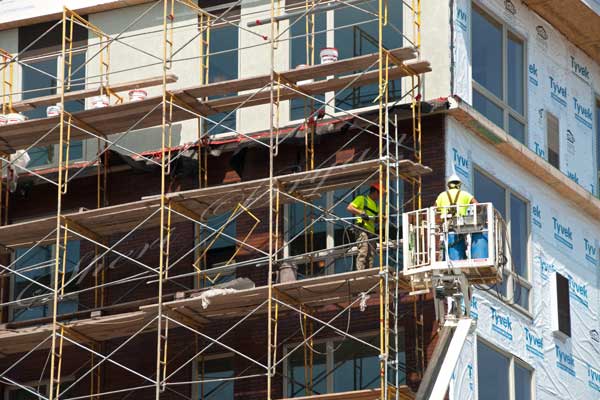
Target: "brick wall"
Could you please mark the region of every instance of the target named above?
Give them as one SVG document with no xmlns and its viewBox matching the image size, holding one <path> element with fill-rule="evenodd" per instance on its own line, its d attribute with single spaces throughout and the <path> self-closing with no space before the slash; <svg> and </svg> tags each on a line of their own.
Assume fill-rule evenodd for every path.
<svg viewBox="0 0 600 400">
<path fill-rule="evenodd" d="M 332 165 L 353 160 L 377 157 L 378 142 L 376 136 L 363 134 L 348 143 L 357 131 L 350 129 L 341 133 L 318 137 L 316 149 L 316 164 Z M 434 173 L 423 178 L 423 206 L 430 205 L 444 186 L 444 116 L 436 116 L 423 119 L 423 163 L 433 169 Z M 256 147 L 247 151 L 242 176 L 238 177 L 229 164 L 230 152 L 209 159 L 209 185 L 268 177 L 268 153 Z M 133 201 L 158 192 L 160 187 L 160 175 L 150 173 L 137 173 L 129 170 L 110 174 L 108 196 L 111 205 Z M 55 187 L 40 184 L 25 188 L 12 196 L 10 213 L 11 221 L 52 214 L 55 206 Z M 245 322 L 224 338 L 225 343 L 262 363 L 266 363 L 266 320 L 265 316 Z M 145 375 L 151 376 L 155 370 L 156 332 L 149 332 L 135 338 L 114 355 L 114 359 Z M 158 262 L 158 229 L 143 229 L 129 237 L 117 247 L 118 251 L 155 268 Z M 106 289 L 106 305 L 116 305 L 143 299 L 150 301 L 156 296 L 156 284 L 144 280 L 111 286 Z M 418 378 L 410 373 L 417 370 L 415 355 L 415 328 L 412 298 L 403 297 L 401 309 L 401 325 L 404 329 L 407 373 L 413 386 L 418 385 Z M 170 329 L 169 340 L 170 368 L 174 368 L 193 355 L 196 348 L 211 342 L 204 338 L 197 343 L 194 335 L 182 329 Z M 72 184 L 64 201 L 64 210 L 74 210 L 80 207 L 96 208 L 96 176 L 79 179 Z M 127 386 L 149 384 L 135 375 L 107 362 L 102 368 L 104 391 L 117 390 Z M 42 367 L 49 354 L 46 349 L 30 355 L 11 377 L 22 382 L 33 381 L 49 373 Z M 283 144 L 273 169 L 279 173 L 288 173 L 304 166 L 304 145 Z M 366 311 L 352 310 L 350 332 L 357 333 L 378 330 L 379 306 L 372 300 Z M 172 260 L 180 257 L 192 248 L 194 241 L 194 226 L 188 222 L 175 225 L 171 250 Z M 116 255 L 107 257 L 107 281 L 112 282 L 143 271 L 143 267 Z M 266 398 L 266 377 L 259 377 L 235 382 L 236 399 L 258 400 Z M 84 351 L 70 346 L 66 352 L 62 375 L 80 377 L 89 362 L 89 355 Z M 259 206 L 253 207 L 252 211 L 261 221 L 248 242 L 256 248 L 266 249 L 268 245 L 268 209 L 263 201 Z M 281 316 L 279 324 L 279 338 L 288 337 L 288 344 L 302 341 L 297 314 Z M 429 359 L 436 341 L 435 318 L 430 298 L 423 300 L 425 323 L 425 343 Z M 251 266 L 240 269 L 236 275 L 249 277 L 259 285 L 266 283 L 265 268 Z M 219 321 L 203 326 L 203 333 L 211 337 L 216 337 L 233 325 L 234 321 Z M 193 278 L 183 278 L 165 285 L 165 293 L 170 294 L 194 287 Z M 238 355 L 234 363 L 236 371 L 251 374 L 265 372 Z M 243 239 L 255 221 L 245 214 L 237 219 L 236 236 Z M 193 255 L 187 255 L 173 269 L 170 276 L 192 271 Z M 93 291 L 80 295 L 80 310 L 87 310 L 94 306 Z M 194 179 L 188 177 L 167 183 L 182 190 L 195 187 Z M 128 398 L 154 399 L 154 388 L 149 388 L 132 393 Z M 273 388 L 276 398 L 281 397 L 283 388 L 282 371 L 278 369 Z M 69 393 L 74 396 L 87 393 L 90 381 L 86 378 Z M 103 344 L 102 353 L 109 353 L 122 343 L 124 339 L 115 339 Z M 259 255 L 248 248 L 242 248 L 236 260 L 252 259 Z M 15 362 L 22 355 L 15 355 L 0 359 L 0 371 Z M 338 311 L 332 306 L 319 311 L 319 318 L 329 319 Z M 191 377 L 191 367 L 187 366 L 176 375 L 179 381 L 188 381 Z M 182 385 L 171 388 L 185 396 L 190 396 L 191 385 Z M 120 308 L 107 310 L 106 314 L 138 309 L 139 303 Z M 94 283 L 93 272 L 88 272 L 79 287 L 88 287 Z M 400 123 L 399 131 L 412 134 L 410 120 Z M 81 242 L 81 254 L 93 252 L 93 244 Z M 168 389 L 160 398 L 169 399 L 182 398 Z M 347 318 L 340 318 L 334 323 L 338 328 L 346 330 Z M 336 334 L 327 328 L 318 338 L 332 337 Z M 228 350 L 212 346 L 208 353 L 220 353 Z M 119 393 L 104 399 L 121 399 L 127 394 Z M 116 235 L 109 240 L 115 244 L 121 235 Z M 283 344 L 279 344 L 278 355 L 283 354 Z M 283 232 L 283 222 L 279 219 L 279 230 Z M 407 151 L 404 156 L 412 157 Z"/>
</svg>

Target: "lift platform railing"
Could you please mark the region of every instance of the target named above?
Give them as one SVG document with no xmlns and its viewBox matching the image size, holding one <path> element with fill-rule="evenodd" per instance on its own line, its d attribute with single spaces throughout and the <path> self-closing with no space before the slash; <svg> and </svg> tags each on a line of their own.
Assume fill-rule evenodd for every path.
<svg viewBox="0 0 600 400">
<path fill-rule="evenodd" d="M 474 280 L 478 283 L 494 282 L 500 279 L 501 268 L 506 262 L 506 232 L 504 220 L 491 203 L 482 203 L 457 206 L 433 207 L 403 213 L 403 248 L 404 254 L 403 273 L 408 276 L 419 276 L 423 278 L 449 270 L 454 273 L 465 273 L 469 280 Z"/>
</svg>

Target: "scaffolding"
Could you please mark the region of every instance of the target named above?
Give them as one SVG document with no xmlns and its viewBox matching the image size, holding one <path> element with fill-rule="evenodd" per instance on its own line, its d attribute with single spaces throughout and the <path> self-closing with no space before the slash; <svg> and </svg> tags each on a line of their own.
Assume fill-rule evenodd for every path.
<svg viewBox="0 0 600 400">
<path fill-rule="evenodd" d="M 402 298 L 411 288 L 403 276 L 400 231 L 402 211 L 421 208 L 421 176 L 432 171 L 421 163 L 421 75 L 431 70 L 428 62 L 420 59 L 421 0 L 402 0 L 403 11 L 412 24 L 399 30 L 388 17 L 388 0 L 375 0 L 376 9 L 368 8 L 365 1 L 330 1 L 308 0 L 287 5 L 273 0 L 251 21 L 229 19 L 228 15 L 241 1 L 229 5 L 219 15 L 188 0 L 160 0 L 153 2 L 119 34 L 109 34 L 68 8 L 53 28 L 62 30 L 56 95 L 13 101 L 13 95 L 23 95 L 13 87 L 13 69 L 26 66 L 22 52 L 14 55 L 0 50 L 3 113 L 24 111 L 52 104 L 60 106 L 58 115 L 0 127 L 0 158 L 5 177 L 11 167 L 55 187 L 56 207 L 54 216 L 8 224 L 8 181 L 0 186 L 3 224 L 0 228 L 0 243 L 13 256 L 1 267 L 2 287 L 16 276 L 39 290 L 27 299 L 1 298 L 3 312 L 18 303 L 49 301 L 51 320 L 35 326 L 0 330 L 0 354 L 19 357 L 0 373 L 0 381 L 43 399 L 125 398 L 141 390 L 153 390 L 156 400 L 180 387 L 209 382 L 200 369 L 193 379 L 181 380 L 179 373 L 204 357 L 211 346 L 222 347 L 259 370 L 229 380 L 264 379 L 267 400 L 278 398 L 277 379 L 283 364 L 294 351 L 303 351 L 306 399 L 412 399 L 410 390 L 402 383 L 399 336 Z M 325 222 L 356 230 L 351 220 L 335 213 L 334 208 L 348 201 L 354 190 L 376 181 L 380 184 L 378 229 L 371 239 L 378 267 L 279 283 L 273 278 L 282 262 L 309 263 L 311 272 L 322 257 L 352 256 L 354 242 L 324 251 L 315 249 L 315 224 Z M 326 330 L 379 353 L 379 388 L 342 394 L 316 394 L 314 378 L 315 339 Z M 315 36 L 319 34 L 315 18 L 318 13 L 344 7 L 358 10 L 377 24 L 377 38 L 369 39 L 378 51 L 327 63 L 315 64 Z M 211 32 L 216 24 L 230 25 L 261 41 L 269 50 L 269 74 L 211 83 Z M 153 66 L 161 69 L 161 76 L 112 85 L 111 48 L 118 43 L 133 47 L 123 40 L 128 29 L 147 14 L 161 9 L 161 46 Z M 248 142 L 268 152 L 268 175 L 262 178 L 215 186 L 208 183 L 208 144 L 215 126 L 223 127 L 240 142 Z M 109 150 L 120 150 L 156 168 L 160 176 L 160 193 L 132 202 L 110 205 L 106 194 L 110 183 Z M 377 138 L 377 151 L 372 159 L 335 164 L 330 160 L 356 138 L 352 138 L 322 160 L 316 158 L 317 121 L 324 118 L 341 122 L 362 135 Z M 196 144 L 198 171 L 197 188 L 182 192 L 169 189 L 169 174 L 182 153 L 175 151 L 174 124 L 196 119 L 198 132 Z M 304 165 L 298 173 L 277 174 L 276 163 L 288 138 L 281 124 L 283 104 L 296 99 L 304 101 L 304 119 L 297 130 L 304 132 Z M 144 283 L 156 289 L 152 301 L 133 311 L 104 315 L 107 288 L 133 283 Z M 221 275 L 249 265 L 259 266 L 266 278 L 266 284 L 208 297 L 202 287 L 213 285 Z M 266 346 L 263 358 L 257 359 L 225 340 L 230 332 L 252 318 L 266 321 Z M 337 326 L 340 317 L 368 304 L 379 306 L 377 346 Z M 146 375 L 114 356 L 134 339 L 149 332 L 155 333 L 154 372 Z M 269 133 L 260 137 L 224 125 L 227 118 L 241 109 L 268 104 Z M 276 67 L 281 44 L 288 39 L 291 26 L 304 20 L 305 67 L 285 70 Z M 77 177 L 93 168 L 97 175 L 96 209 L 71 211 L 64 206 L 64 199 L 73 192 Z M 370 119 L 357 112 L 337 107 L 334 95 L 320 99 L 319 95 L 368 86 L 376 85 Z M 98 61 L 99 74 L 82 82 L 77 80 L 74 59 L 74 27 L 82 27 L 97 41 L 86 45 L 87 54 Z M 293 236 L 304 238 L 304 254 L 290 256 L 283 229 L 284 205 L 302 204 L 305 226 Z M 57 146 L 56 173 L 50 177 L 16 162 L 16 156 L 39 146 Z M 199 69 L 198 86 L 172 89 L 178 57 L 184 48 L 196 46 Z M 156 233 L 157 259 L 147 263 L 130 256 L 119 247 L 144 229 Z M 39 374 L 48 377 L 47 390 L 14 379 L 15 373 L 33 353 L 48 351 L 48 361 Z M 158 157 L 146 156 L 122 144 L 122 139 L 146 128 L 159 128 L 160 146 Z M 90 318 L 62 319 L 60 302 L 83 293 L 93 293 L 94 309 Z M 303 339 L 284 355 L 280 352 L 285 343 L 280 324 L 284 315 L 298 315 Z M 94 255 L 69 276 L 68 265 L 70 240 L 82 240 L 94 247 Z M 235 253 L 223 264 L 210 268 L 205 255 L 220 237 L 235 243 Z M 102 370 L 108 363 L 137 378 L 127 387 L 105 389 Z M 197 15 L 197 34 L 185 43 L 176 43 L 176 20 L 183 12 Z M 195 241 L 182 256 L 173 253 L 175 224 L 193 224 Z M 76 140 L 96 140 L 97 159 L 82 165 L 73 162 L 72 145 Z M 54 245 L 52 265 L 16 266 L 34 247 Z M 173 332 L 179 330 L 195 336 L 195 349 L 180 362 L 173 354 Z M 66 379 L 67 349 L 76 349 L 90 358 L 75 378 Z M 69 113 L 68 101 L 88 99 L 94 96 L 109 96 L 110 106 Z M 108 256 L 123 258 L 138 269 L 113 281 L 107 274 Z M 408 104 L 411 144 L 402 143 L 396 107 Z M 160 86 L 160 94 L 135 102 L 126 102 L 120 92 Z M 252 226 L 243 237 L 231 237 L 225 227 L 238 218 L 251 218 Z M 320 207 L 312 201 L 333 190 L 347 191 L 332 207 Z M 215 206 L 231 214 L 219 228 L 210 226 L 205 217 Z M 216 338 L 206 334 L 205 325 L 222 320 L 231 325 Z M 385 28 L 394 30 L 406 47 L 385 48 Z M 258 246 L 252 239 L 259 224 L 267 227 L 268 244 Z M 90 287 L 73 289 L 73 283 L 91 271 L 98 271 Z M 45 268 L 52 271 L 50 283 L 37 280 L 27 272 Z M 172 287 L 191 276 L 197 287 L 174 294 Z M 89 385 L 88 395 L 72 395 L 71 389 L 83 382 Z M 402 80 L 402 93 L 391 100 L 389 91 L 396 80 Z M 334 315 L 320 313 L 319 307 L 338 305 Z M 191 254 L 193 261 L 185 272 L 177 270 Z M 249 260 L 235 260 L 242 250 L 254 255 Z M 417 337 L 417 351 L 423 352 L 423 339 Z M 108 347 L 106 341 L 120 339 L 120 345 Z M 415 300 L 415 319 L 423 323 Z M 72 86 L 85 83 L 87 89 L 71 90 Z M 267 207 L 262 219 L 255 211 Z M 407 194 L 402 190 L 404 182 L 411 188 Z M 15 249 L 30 248 L 18 256 Z M 423 353 L 416 358 L 423 364 Z"/>
</svg>

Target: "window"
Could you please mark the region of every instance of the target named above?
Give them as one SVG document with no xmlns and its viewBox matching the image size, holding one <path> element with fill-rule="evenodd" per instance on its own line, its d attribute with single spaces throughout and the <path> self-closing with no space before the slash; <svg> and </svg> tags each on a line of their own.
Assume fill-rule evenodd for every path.
<svg viewBox="0 0 600 400">
<path fill-rule="evenodd" d="M 52 287 L 55 267 L 55 245 L 48 246 L 37 246 L 30 249 L 20 248 L 16 250 L 15 255 L 14 269 L 23 276 L 12 274 L 11 301 L 20 301 L 11 307 L 11 315 L 12 321 L 19 321 L 52 316 L 52 304 L 50 300 L 52 295 L 49 291 L 25 278 L 30 278 L 48 287 Z M 78 271 L 80 256 L 80 241 L 69 241 L 67 245 L 66 276 L 66 281 Z M 78 308 L 78 298 L 71 296 L 67 296 L 58 303 L 58 310 L 59 314 L 75 312 Z M 67 285 L 66 294 L 76 289 L 75 284 Z"/>
<path fill-rule="evenodd" d="M 226 17 L 219 20 L 211 25 L 210 36 L 208 68 L 208 83 L 212 83 L 238 79 L 239 36 L 238 27 L 227 22 L 232 22 L 239 23 L 239 8 L 235 8 L 227 13 Z M 228 133 L 236 129 L 237 125 L 236 118 L 236 112 L 232 112 L 230 116 L 229 112 L 221 112 L 223 113 L 214 114 L 207 116 L 211 121 L 204 119 L 204 132 L 213 135 L 221 133 Z M 203 0 L 199 2 L 199 6 L 204 8 L 209 12 L 215 15 L 220 15 L 230 6 L 216 5 L 212 5 L 219 3 L 212 0 Z M 216 99 L 223 96 L 212 96 L 208 99 Z"/>
<path fill-rule="evenodd" d="M 62 68 L 63 61 L 60 56 L 62 37 L 62 26 L 58 25 L 30 47 L 31 42 L 37 39 L 56 22 L 52 22 L 19 28 L 19 51 L 27 50 L 23 52 L 22 71 L 22 99 L 28 99 L 57 94 L 57 89 L 59 72 Z M 74 51 L 72 60 L 71 75 L 71 84 L 67 91 L 81 90 L 85 88 L 85 50 Z M 54 162 L 58 157 L 57 145 L 31 148 L 28 153 L 31 159 L 28 165 L 29 168 L 45 166 Z M 87 29 L 75 24 L 73 49 L 81 48 L 87 41 Z M 70 146 L 69 160 L 83 159 L 83 141 L 73 141 Z M 65 110 L 73 113 L 84 109 L 84 100 L 65 102 Z M 40 107 L 23 113 L 30 119 L 41 118 L 46 118 L 46 107 Z"/>
<path fill-rule="evenodd" d="M 290 21 L 291 26 L 290 31 L 290 61 L 290 65 L 292 69 L 302 64 L 309 65 L 312 61 L 314 65 L 319 63 L 319 49 L 327 47 L 326 42 L 326 36 L 327 14 L 323 12 L 318 13 L 314 13 L 314 60 L 312 60 L 313 55 L 308 51 L 307 40 L 307 22 L 311 22 L 311 17 L 293 18 Z M 297 98 L 290 101 L 290 120 L 305 119 L 310 113 L 310 106 L 311 100 L 306 98 Z M 322 93 L 314 96 L 322 102 L 324 102 L 325 97 Z M 321 107 L 323 103 L 314 102 L 314 109 Z M 312 32 L 309 27 L 308 32 Z"/>
<path fill-rule="evenodd" d="M 546 113 L 547 119 L 547 132 L 548 154 L 548 162 L 556 168 L 559 169 L 560 162 L 559 141 L 559 120 L 553 115 L 549 113 Z"/>
<path fill-rule="evenodd" d="M 338 248 L 355 242 L 354 233 L 351 227 L 352 217 L 346 209 L 349 204 L 356 196 L 368 193 L 369 187 L 365 186 L 351 191 L 342 189 L 322 194 L 321 197 L 311 202 L 317 207 L 330 210 L 333 215 L 325 215 L 312 225 L 312 229 L 304 229 L 313 221 L 318 219 L 322 214 L 319 210 L 301 203 L 294 203 L 288 206 L 287 223 L 288 256 L 297 255 L 334 247 Z M 347 255 L 337 255 L 327 259 L 298 265 L 299 278 L 318 274 L 351 272 L 354 268 L 355 257 Z M 379 266 L 379 257 L 374 256 L 374 267 Z M 339 218 L 345 218 L 347 222 L 342 222 Z"/>
<path fill-rule="evenodd" d="M 369 0 L 356 5 L 340 7 L 335 9 L 315 14 L 315 44 L 314 48 L 315 64 L 319 64 L 319 51 L 325 47 L 337 47 L 339 60 L 378 52 L 378 25 L 377 20 L 378 4 L 376 0 Z M 345 90 L 336 93 L 335 102 L 336 107 L 345 110 L 371 106 L 378 95 L 378 89 L 377 84 L 373 84 Z M 384 26 L 383 37 L 383 46 L 388 49 L 403 47 L 402 24 L 402 15 L 403 5 L 401 0 L 388 0 L 388 24 Z M 291 41 L 291 67 L 307 63 L 306 18 L 292 18 L 290 31 Z M 298 99 L 291 102 L 291 112 L 290 116 L 291 120 L 304 118 L 304 99 Z M 401 98 L 401 80 L 394 80 L 389 83 L 389 100 Z M 297 2 L 293 5 L 295 10 L 304 10 L 304 3 Z M 325 96 L 317 96 L 321 101 Z M 330 39 L 326 38 L 330 32 Z M 316 107 L 321 105 L 317 102 Z"/>
<path fill-rule="evenodd" d="M 378 52 L 378 20 L 376 16 L 378 11 L 378 1 L 370 0 L 359 5 L 338 8 L 334 12 L 334 45 L 338 50 L 340 59 L 349 58 Z M 371 106 L 378 95 L 378 88 L 376 84 L 344 90 L 336 93 L 336 107 L 346 110 Z M 383 46 L 387 49 L 403 47 L 402 24 L 402 15 L 403 5 L 401 0 L 388 0 L 388 22 L 383 31 Z M 389 100 L 398 99 L 401 95 L 400 80 L 390 81 L 389 90 Z"/>
<path fill-rule="evenodd" d="M 302 346 L 287 358 L 284 367 L 284 393 L 289 397 L 297 397 L 306 396 L 311 392 L 316 395 L 321 394 L 342 392 L 374 388 L 378 387 L 380 383 L 380 374 L 379 351 L 371 347 L 349 338 L 344 340 L 338 339 L 331 339 L 318 342 L 314 345 L 312 379 L 307 373 L 310 369 L 306 367 L 304 350 Z M 403 372 L 405 363 L 404 337 L 402 332 L 399 332 L 399 362 Z M 379 344 L 378 336 L 368 336 L 360 335 L 364 341 L 378 348 Z M 298 344 L 288 346 L 285 350 L 293 350 Z M 401 375 L 401 382 L 405 382 L 405 377 Z"/>
<path fill-rule="evenodd" d="M 504 279 L 498 291 L 500 295 L 510 302 L 518 305 L 524 309 L 529 311 L 530 294 L 531 288 L 529 272 L 529 234 L 528 203 L 508 188 L 498 183 L 476 167 L 474 177 L 475 198 L 480 202 L 491 202 L 504 219 L 507 225 L 508 244 L 507 255 L 507 266 L 504 270 Z"/>
<path fill-rule="evenodd" d="M 524 41 L 505 26 L 498 22 L 477 6 L 473 4 L 472 21 L 473 94 L 473 107 L 483 114 L 495 124 L 507 131 L 512 136 L 524 144 L 526 135 L 525 120 L 525 94 L 524 90 L 525 48 Z"/>
<path fill-rule="evenodd" d="M 48 380 L 36 381 L 21 384 L 31 390 L 30 391 L 23 388 L 11 385 L 6 385 L 2 392 L 3 394 L 2 399 L 13 400 L 43 400 L 48 398 L 49 390 Z M 65 391 L 64 388 L 67 388 L 74 380 L 73 376 L 69 375 L 70 376 L 62 376 L 61 379 L 62 384 L 61 389 L 61 393 L 72 395 L 73 391 L 71 390 Z"/>
<path fill-rule="evenodd" d="M 478 338 L 477 348 L 478 388 L 478 394 L 480 399 L 493 400 L 532 400 L 532 371 L 525 363 L 511 355 L 505 354 L 488 345 Z M 511 386 L 511 380 L 515 383 Z"/>
<path fill-rule="evenodd" d="M 229 261 L 234 262 L 232 259 L 238 244 L 231 238 L 236 238 L 236 218 L 231 218 L 231 212 L 210 216 L 205 223 L 209 228 L 200 228 L 200 239 L 204 243 L 198 248 L 201 256 L 199 263 L 200 269 L 204 270 L 225 265 Z M 208 277 L 203 278 L 200 283 L 200 287 L 205 287 L 226 282 L 235 278 L 236 275 L 235 272 L 224 272 Z"/>
<path fill-rule="evenodd" d="M 7 388 L 7 400 L 41 400 L 44 398 L 34 394 L 24 389 L 15 387 Z M 47 390 L 46 385 L 38 387 L 32 387 L 32 390 L 44 394 Z"/>
<path fill-rule="evenodd" d="M 569 278 L 557 272 L 552 275 L 550 290 L 551 326 L 553 333 L 564 339 L 571 337 L 570 288 Z"/>
<path fill-rule="evenodd" d="M 327 342 L 314 344 L 312 376 L 310 376 L 309 368 L 305 367 L 305 361 L 304 350 L 300 349 L 294 352 L 287 361 L 288 368 L 285 380 L 287 388 L 287 397 L 295 397 L 306 396 L 311 392 L 314 394 L 323 394 L 328 392 L 327 387 L 327 381 L 328 377 L 327 370 Z"/>
<path fill-rule="evenodd" d="M 196 364 L 197 372 L 197 377 L 196 381 L 201 382 L 196 386 L 197 394 L 196 399 L 207 400 L 234 400 L 234 382 L 233 378 L 235 377 L 233 355 L 219 355 L 217 356 L 210 356 L 204 357 Z"/>
</svg>

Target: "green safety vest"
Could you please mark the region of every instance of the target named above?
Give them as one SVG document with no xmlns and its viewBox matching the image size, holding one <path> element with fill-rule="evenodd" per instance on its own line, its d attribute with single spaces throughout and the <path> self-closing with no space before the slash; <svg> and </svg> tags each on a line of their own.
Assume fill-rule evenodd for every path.
<svg viewBox="0 0 600 400">
<path fill-rule="evenodd" d="M 360 210 L 366 213 L 370 218 L 368 221 L 365 221 L 361 218 L 357 218 L 356 223 L 370 232 L 375 234 L 375 219 L 378 215 L 379 209 L 377 202 L 366 195 L 360 195 L 355 198 L 351 203 L 351 205 Z"/>
<path fill-rule="evenodd" d="M 449 209 L 440 207 L 448 207 L 454 205 L 463 206 L 465 207 L 458 207 L 458 215 L 463 216 L 467 215 L 468 206 L 471 202 L 474 196 L 467 192 L 456 188 L 453 188 L 439 194 L 436 200 L 436 206 L 440 208 L 440 215 L 445 216 L 449 211 Z"/>
</svg>

